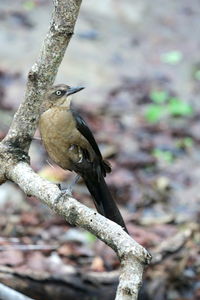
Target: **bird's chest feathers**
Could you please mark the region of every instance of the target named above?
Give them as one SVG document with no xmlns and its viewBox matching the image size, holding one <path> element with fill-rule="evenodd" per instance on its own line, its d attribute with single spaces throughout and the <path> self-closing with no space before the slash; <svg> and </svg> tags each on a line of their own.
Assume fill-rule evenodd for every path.
<svg viewBox="0 0 200 300">
<path fill-rule="evenodd" d="M 64 142 L 65 140 L 70 141 L 74 133 L 75 123 L 75 122 L 72 115 L 70 111 L 64 108 L 59 107 L 55 107 L 48 110 L 42 114 L 40 120 L 39 124 L 40 130 L 44 143 L 47 142 L 55 142 L 61 140 Z"/>
<path fill-rule="evenodd" d="M 75 122 L 72 115 L 70 111 L 65 108 L 53 108 L 48 110 L 42 114 L 40 119 L 39 126 L 42 139 L 45 147 L 51 159 L 64 169 L 71 169 L 71 160 L 69 159 L 69 155 L 67 155 L 72 144 L 76 143 L 79 133 L 76 129 Z M 80 158 L 76 158 L 77 161 Z"/>
<path fill-rule="evenodd" d="M 63 107 L 55 107 L 48 110 L 42 114 L 40 118 L 39 125 L 41 136 L 45 147 L 51 159 L 64 169 L 71 169 L 71 161 L 78 163 L 82 160 L 82 150 L 80 149 L 85 149 L 89 151 L 91 155 L 91 160 L 93 157 L 93 151 L 87 140 L 82 135 L 76 127 L 76 122 L 70 110 Z"/>
</svg>

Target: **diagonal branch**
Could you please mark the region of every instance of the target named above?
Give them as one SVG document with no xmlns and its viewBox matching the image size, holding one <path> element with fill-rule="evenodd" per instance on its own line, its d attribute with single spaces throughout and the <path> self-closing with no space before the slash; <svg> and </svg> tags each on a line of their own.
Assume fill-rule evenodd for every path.
<svg viewBox="0 0 200 300">
<path fill-rule="evenodd" d="M 36 129 L 39 116 L 40 108 L 44 94 L 48 86 L 52 85 L 53 83 L 59 67 L 62 60 L 71 37 L 73 33 L 79 10 L 81 4 L 81 0 L 53 0 L 54 4 L 54 8 L 50 25 L 49 30 L 44 41 L 40 54 L 36 62 L 32 67 L 28 75 L 28 78 L 25 96 L 25 100 L 21 105 L 14 118 L 8 134 L 3 141 L 14 145 L 28 151 L 31 141 Z"/>
<path fill-rule="evenodd" d="M 48 182 L 48 181 L 35 174 L 28 164 L 24 163 L 19 163 L 14 168 L 9 171 L 8 176 L 12 181 L 16 182 L 25 193 L 29 195 L 35 196 L 38 198 L 60 215 L 64 217 L 70 224 L 84 228 L 88 230 L 112 248 L 118 256 L 121 262 L 121 273 L 117 296 L 117 300 L 121 299 L 132 300 L 136 300 L 142 280 L 144 265 L 149 263 L 151 258 L 150 254 L 140 245 L 135 241 L 117 224 L 111 221 L 89 208 L 80 203 L 75 198 L 65 196 L 61 197 L 59 201 L 56 200 L 60 194 L 60 191 L 56 185 Z"/>
</svg>

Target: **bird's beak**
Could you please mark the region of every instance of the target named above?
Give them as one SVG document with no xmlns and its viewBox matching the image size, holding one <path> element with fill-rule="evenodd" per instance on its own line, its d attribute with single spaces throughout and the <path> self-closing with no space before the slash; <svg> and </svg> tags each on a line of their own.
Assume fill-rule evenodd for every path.
<svg viewBox="0 0 200 300">
<path fill-rule="evenodd" d="M 83 87 L 70 87 L 67 92 L 66 95 L 68 96 L 78 92 L 82 90 L 83 89 L 85 88 Z"/>
</svg>

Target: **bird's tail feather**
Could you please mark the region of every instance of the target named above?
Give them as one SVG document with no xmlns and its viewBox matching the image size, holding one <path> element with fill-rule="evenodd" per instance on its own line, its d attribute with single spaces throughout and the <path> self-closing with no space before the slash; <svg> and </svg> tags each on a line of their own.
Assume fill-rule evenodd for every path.
<svg viewBox="0 0 200 300">
<path fill-rule="evenodd" d="M 128 231 L 125 225 L 124 221 L 118 208 L 114 200 L 111 195 L 103 176 L 100 176 L 102 177 L 98 180 L 92 179 L 94 180 L 89 180 L 84 178 L 85 183 L 89 191 L 93 198 L 97 211 L 104 216 L 122 226 L 127 233 L 128 233 Z"/>
</svg>

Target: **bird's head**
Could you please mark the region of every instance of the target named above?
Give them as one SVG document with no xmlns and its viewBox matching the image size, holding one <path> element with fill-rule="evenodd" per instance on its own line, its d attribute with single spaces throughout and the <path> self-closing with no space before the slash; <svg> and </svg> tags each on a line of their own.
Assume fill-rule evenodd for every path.
<svg viewBox="0 0 200 300">
<path fill-rule="evenodd" d="M 83 87 L 71 87 L 67 85 L 63 84 L 61 84 L 53 86 L 47 90 L 45 97 L 45 101 L 44 106 L 45 104 L 45 109 L 48 109 L 54 106 L 59 106 L 70 107 L 71 97 L 71 95 L 78 92 L 83 89 L 85 88 Z"/>
</svg>

